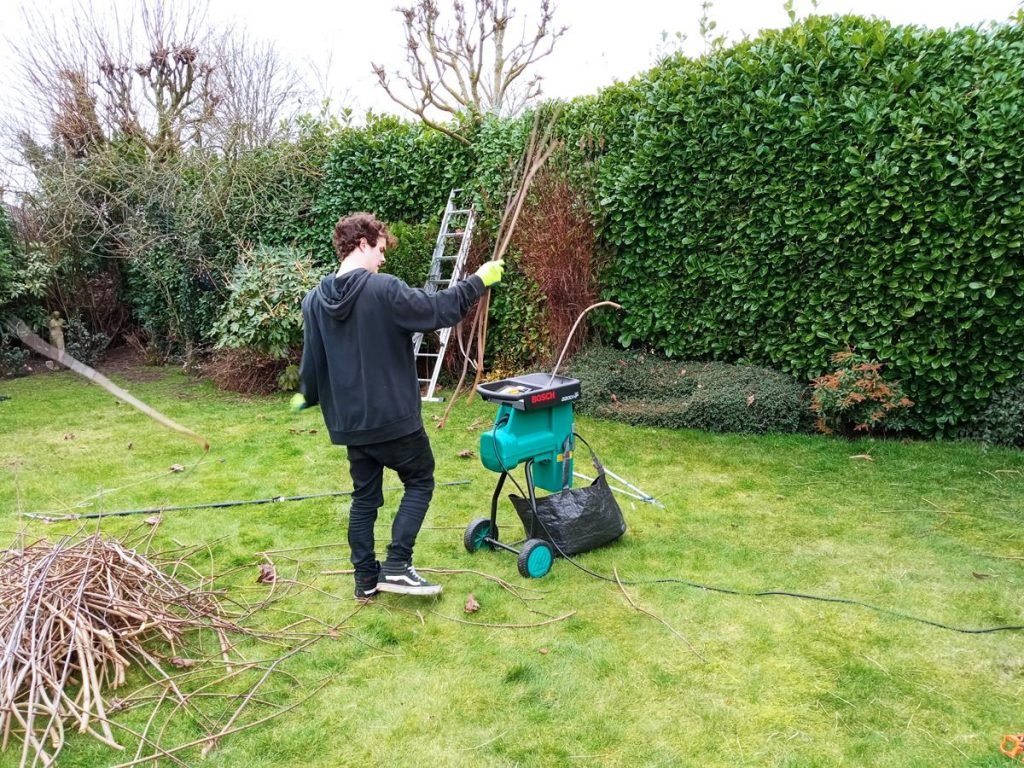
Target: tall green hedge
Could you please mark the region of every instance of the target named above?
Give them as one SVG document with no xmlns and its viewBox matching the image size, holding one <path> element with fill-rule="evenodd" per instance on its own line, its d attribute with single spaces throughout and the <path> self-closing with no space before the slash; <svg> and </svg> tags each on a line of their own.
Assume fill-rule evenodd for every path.
<svg viewBox="0 0 1024 768">
<path fill-rule="evenodd" d="M 1024 23 L 1003 25 L 990 30 L 932 31 L 854 17 L 818 17 L 699 60 L 674 59 L 611 95 L 604 106 L 607 152 L 600 162 L 599 182 L 602 234 L 616 254 L 604 278 L 604 294 L 621 302 L 625 310 L 608 321 L 622 343 L 647 342 L 670 355 L 769 364 L 808 378 L 823 372 L 830 354 L 848 344 L 885 362 L 916 402 L 914 427 L 929 433 L 943 433 L 985 401 L 994 388 L 1024 371 Z"/>
</svg>

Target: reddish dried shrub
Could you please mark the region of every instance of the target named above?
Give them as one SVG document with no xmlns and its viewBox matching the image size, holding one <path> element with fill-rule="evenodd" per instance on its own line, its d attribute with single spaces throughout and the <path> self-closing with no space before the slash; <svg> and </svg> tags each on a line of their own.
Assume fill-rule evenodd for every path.
<svg viewBox="0 0 1024 768">
<path fill-rule="evenodd" d="M 202 366 L 203 374 L 211 379 L 221 389 L 246 394 L 267 394 L 277 391 L 279 378 L 291 361 L 284 359 L 272 359 L 254 350 L 246 348 L 216 350 Z"/>
<path fill-rule="evenodd" d="M 584 201 L 570 183 L 563 170 L 550 164 L 536 175 L 519 219 L 514 242 L 522 254 L 520 265 L 523 272 L 536 283 L 545 299 L 544 314 L 548 336 L 553 346 L 549 353 L 553 359 L 559 353 L 580 313 L 596 301 L 596 285 L 593 226 Z M 568 354 L 581 349 L 586 339 L 586 332 L 578 331 L 568 343 Z"/>
</svg>

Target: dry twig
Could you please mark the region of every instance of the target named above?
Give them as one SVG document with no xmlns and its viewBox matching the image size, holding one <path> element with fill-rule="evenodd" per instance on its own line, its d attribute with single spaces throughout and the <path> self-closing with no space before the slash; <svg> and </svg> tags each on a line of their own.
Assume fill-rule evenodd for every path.
<svg viewBox="0 0 1024 768">
<path fill-rule="evenodd" d="M 617 584 L 628 602 L 634 609 L 659 621 L 666 627 L 676 636 L 685 643 L 690 650 L 702 661 L 706 663 L 706 659 L 689 641 L 689 640 L 674 628 L 663 619 L 650 611 L 639 606 L 634 601 L 624 588 L 615 568 L 613 568 L 613 573 Z"/>
<path fill-rule="evenodd" d="M 303 633 L 280 631 L 248 628 L 241 623 L 303 585 L 283 579 L 252 605 L 230 599 L 184 560 L 162 559 L 159 565 L 121 541 L 95 534 L 83 537 L 67 537 L 53 544 L 38 540 L 0 553 L 0 751 L 7 749 L 13 737 L 22 741 L 20 766 L 51 766 L 64 746 L 66 733 L 72 728 L 120 751 L 124 747 L 113 734 L 116 727 L 139 744 L 131 765 L 160 760 L 186 765 L 175 753 L 200 745 L 204 755 L 226 736 L 282 714 L 302 702 L 275 707 L 255 695 L 273 674 L 292 677 L 279 668 L 290 658 L 324 637 L 339 637 L 342 624 L 324 625 L 324 631 Z M 184 713 L 208 735 L 186 745 L 167 747 L 161 743 L 170 721 Z M 268 661 L 236 661 L 238 640 L 243 637 L 273 645 L 286 645 L 286 650 Z M 239 702 L 225 723 L 211 719 L 197 703 L 199 696 L 231 697 Z M 144 705 L 154 706 L 141 733 L 110 719 L 113 713 Z M 124 698 L 110 698 L 110 692 L 124 685 L 131 666 L 148 676 L 152 682 Z M 223 694 L 205 690 L 244 680 L 255 673 L 259 679 L 244 693 Z M 273 711 L 241 720 L 243 712 L 252 704 Z M 206 638 L 215 640 L 209 653 L 197 652 L 193 644 Z M 201 548 L 180 548 L 178 556 L 201 555 Z M 152 533 L 142 538 L 148 545 Z"/>
<path fill-rule="evenodd" d="M 498 229 L 494 250 L 491 257 L 491 261 L 502 259 L 511 241 L 516 225 L 534 178 L 562 142 L 553 138 L 554 127 L 557 121 L 557 113 L 550 115 L 542 127 L 541 110 L 537 110 L 527 146 L 522 154 Z M 473 395 L 483 373 L 483 360 L 486 343 L 487 323 L 490 295 L 488 290 L 481 299 L 474 315 L 470 336 L 475 340 L 476 356 L 475 377 L 469 396 Z M 453 406 L 462 390 L 470 363 L 470 354 L 467 348 L 460 377 L 451 395 L 444 413 L 436 425 L 439 429 L 444 427 Z M 457 331 L 460 347 L 462 347 L 461 326 Z"/>
<path fill-rule="evenodd" d="M 5 749 L 12 733 L 23 738 L 22 762 L 50 764 L 63 746 L 65 725 L 71 725 L 116 749 L 122 748 L 115 739 L 108 721 L 105 692 L 123 685 L 128 667 L 151 658 L 142 646 L 157 639 L 175 648 L 188 632 L 202 628 L 238 631 L 238 627 L 224 617 L 211 593 L 189 587 L 165 574 L 144 557 L 115 540 L 105 539 L 97 534 L 76 543 L 65 539 L 52 546 L 40 541 L 22 549 L 5 551 L 0 559 L 0 637 L 4 638 L 3 656 L 0 660 L 0 725 Z"/>
</svg>

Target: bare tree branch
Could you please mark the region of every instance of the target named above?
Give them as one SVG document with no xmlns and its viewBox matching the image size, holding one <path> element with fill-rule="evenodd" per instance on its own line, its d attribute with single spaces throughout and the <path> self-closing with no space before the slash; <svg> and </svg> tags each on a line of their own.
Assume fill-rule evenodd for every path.
<svg viewBox="0 0 1024 768">
<path fill-rule="evenodd" d="M 539 17 L 532 35 L 528 35 L 525 25 L 517 41 L 511 37 L 511 26 L 516 13 L 508 0 L 468 0 L 455 0 L 452 4 L 452 24 L 443 25 L 437 0 L 417 0 L 413 5 L 396 9 L 402 15 L 405 32 L 406 71 L 388 73 L 382 65 L 374 63 L 372 69 L 380 85 L 395 103 L 416 115 L 426 124 L 460 140 L 466 141 L 457 130 L 441 127 L 444 117 L 467 113 L 476 122 L 487 114 L 516 114 L 541 95 L 541 77 L 537 74 L 524 83 L 522 79 L 537 62 L 549 55 L 567 28 L 554 26 L 554 8 L 549 0 L 539 0 Z"/>
<path fill-rule="evenodd" d="M 116 135 L 137 138 L 154 154 L 169 155 L 191 147 L 209 146 L 226 153 L 267 144 L 285 132 L 303 96 L 298 76 L 283 62 L 271 45 L 254 42 L 242 31 L 212 28 L 206 21 L 206 0 L 177 3 L 166 0 L 140 0 L 137 15 L 121 18 L 114 2 L 108 10 L 84 5 L 62 27 L 39 11 L 28 17 L 29 33 L 16 51 L 26 79 L 24 112 L 44 124 L 53 139 L 74 157 Z M 35 133 L 32 127 L 22 125 L 16 132 Z"/>
</svg>

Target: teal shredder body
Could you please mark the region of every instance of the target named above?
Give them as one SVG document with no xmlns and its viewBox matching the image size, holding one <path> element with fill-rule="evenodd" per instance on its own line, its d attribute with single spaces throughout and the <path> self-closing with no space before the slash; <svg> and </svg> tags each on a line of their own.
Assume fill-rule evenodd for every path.
<svg viewBox="0 0 1024 768">
<path fill-rule="evenodd" d="M 533 481 L 539 487 L 554 493 L 571 486 L 573 473 L 572 447 L 573 421 L 573 405 L 571 401 L 540 409 L 532 410 L 520 410 L 508 403 L 501 403 L 492 430 L 482 433 L 480 439 L 480 458 L 486 468 L 495 472 L 508 472 L 524 461 L 533 459 Z"/>
</svg>

